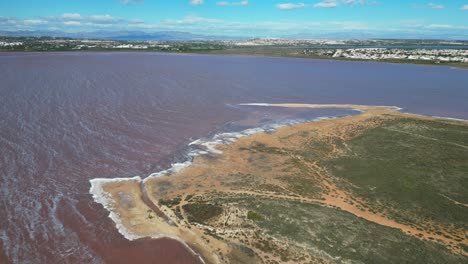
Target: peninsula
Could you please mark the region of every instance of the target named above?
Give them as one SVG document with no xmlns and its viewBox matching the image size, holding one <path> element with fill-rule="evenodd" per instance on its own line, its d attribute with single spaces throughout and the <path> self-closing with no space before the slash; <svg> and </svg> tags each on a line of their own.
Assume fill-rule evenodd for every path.
<svg viewBox="0 0 468 264">
<path fill-rule="evenodd" d="M 452 120 L 399 112 L 397 107 L 348 105 L 281 104 L 248 104 L 267 107 L 342 108 L 359 110 L 361 114 L 283 127 L 272 133 L 257 133 L 241 138 L 230 144 L 216 145 L 216 153 L 208 151 L 195 157 L 189 165 L 142 179 L 138 177 L 123 179 L 92 179 L 91 193 L 96 200 L 108 209 L 120 232 L 129 239 L 169 237 L 185 243 L 205 263 L 362 263 L 370 261 L 376 263 L 460 263 L 468 260 L 468 174 L 468 122 L 461 120 Z"/>
</svg>

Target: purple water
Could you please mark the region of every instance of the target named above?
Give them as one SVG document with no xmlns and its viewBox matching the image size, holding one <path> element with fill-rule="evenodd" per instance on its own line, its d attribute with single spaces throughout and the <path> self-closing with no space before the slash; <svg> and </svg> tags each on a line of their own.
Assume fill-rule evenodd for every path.
<svg viewBox="0 0 468 264">
<path fill-rule="evenodd" d="M 429 115 L 468 119 L 468 71 L 442 67 L 297 59 L 160 54 L 152 53 L 0 53 L 0 263 L 127 263 L 197 263 L 195 259 L 178 243 L 169 239 L 128 241 L 119 234 L 104 209 L 93 201 L 89 192 L 89 179 L 99 177 L 127 177 L 137 175 L 144 176 L 167 167 L 189 142 L 230 126 L 249 126 L 251 117 L 257 115 L 256 122 L 266 122 L 282 116 L 277 110 L 267 109 L 260 113 L 235 105 L 248 102 L 281 103 L 291 102 L 306 103 L 342 103 L 401 106 L 406 111 Z M 297 111 L 282 110 L 285 116 L 308 117 L 343 114 L 342 110 L 319 110 Z"/>
</svg>

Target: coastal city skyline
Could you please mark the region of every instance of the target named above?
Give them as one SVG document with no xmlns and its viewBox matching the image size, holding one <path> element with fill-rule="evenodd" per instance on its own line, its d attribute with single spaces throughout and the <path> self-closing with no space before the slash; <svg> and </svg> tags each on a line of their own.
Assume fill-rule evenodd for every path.
<svg viewBox="0 0 468 264">
<path fill-rule="evenodd" d="M 0 31 L 14 32 L 23 31 L 56 31 L 73 33 L 77 32 L 114 31 L 141 31 L 145 32 L 168 31 L 179 31 L 197 34 L 248 37 L 290 37 L 305 38 L 326 36 L 340 38 L 366 37 L 411 38 L 435 38 L 468 39 L 468 1 L 463 0 L 447 1 L 435 1 L 417 0 L 413 1 L 363 0 L 268 1 L 248 0 L 221 1 L 217 0 L 185 0 L 167 1 L 139 0 L 67 1 L 47 0 L 43 1 L 19 0 L 13 3 L 4 1 L 0 1 Z"/>
</svg>

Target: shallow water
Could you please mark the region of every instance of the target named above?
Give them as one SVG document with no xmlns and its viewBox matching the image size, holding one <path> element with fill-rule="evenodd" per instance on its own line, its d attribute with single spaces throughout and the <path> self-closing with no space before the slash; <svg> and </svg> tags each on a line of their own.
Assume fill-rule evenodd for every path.
<svg viewBox="0 0 468 264">
<path fill-rule="evenodd" d="M 283 109 L 266 109 L 262 110 L 236 106 L 240 103 L 255 102 L 282 103 L 290 102 L 311 103 L 342 103 L 401 106 L 406 111 L 423 114 L 468 119 L 468 71 L 444 67 L 276 58 L 234 57 L 144 53 L 0 53 L 0 216 L 0 263 L 61 263 L 92 262 L 125 263 L 130 261 L 141 263 L 194 263 L 198 262 L 178 242 L 166 239 L 128 241 L 119 234 L 101 205 L 94 203 L 89 192 L 89 179 L 96 178 L 143 176 L 165 169 L 185 152 L 188 144 L 215 131 L 232 131 L 293 117 L 311 118 L 315 116 L 344 114 L 327 110 L 296 111 Z"/>
</svg>

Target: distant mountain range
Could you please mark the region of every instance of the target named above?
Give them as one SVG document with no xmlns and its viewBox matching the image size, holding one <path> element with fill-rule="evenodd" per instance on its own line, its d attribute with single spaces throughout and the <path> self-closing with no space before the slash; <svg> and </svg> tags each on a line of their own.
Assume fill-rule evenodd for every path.
<svg viewBox="0 0 468 264">
<path fill-rule="evenodd" d="M 214 36 L 210 35 L 195 34 L 186 32 L 172 31 L 146 32 L 140 31 L 106 31 L 84 32 L 69 33 L 60 31 L 0 31 L 0 36 L 27 37 L 60 37 L 84 39 L 98 39 L 121 40 L 130 40 L 134 41 L 139 40 L 148 40 L 171 41 L 182 41 L 205 40 L 225 40 L 246 39 L 243 37 Z"/>
<path fill-rule="evenodd" d="M 164 41 L 185 41 L 208 40 L 242 40 L 255 38 L 255 36 L 245 37 L 247 36 L 233 36 L 211 35 L 196 34 L 187 32 L 175 31 L 160 31 L 156 32 L 134 31 L 107 31 L 79 32 L 71 33 L 60 31 L 0 31 L 0 36 L 25 37 L 57 37 L 81 39 L 99 39 L 118 40 L 141 41 L 149 40 Z M 448 34 L 442 34 L 436 37 L 427 35 L 423 33 L 403 34 L 399 33 L 387 34 L 371 32 L 349 31 L 342 32 L 314 33 L 307 33 L 284 35 L 278 37 L 289 39 L 358 39 L 362 40 L 367 39 L 385 38 L 394 39 L 425 39 L 466 40 L 467 38 L 462 34 L 458 35 Z"/>
</svg>

